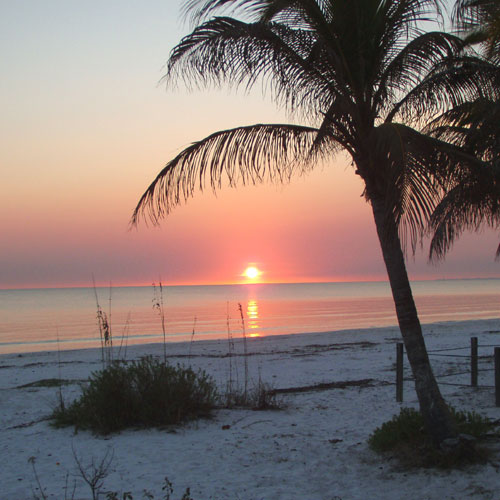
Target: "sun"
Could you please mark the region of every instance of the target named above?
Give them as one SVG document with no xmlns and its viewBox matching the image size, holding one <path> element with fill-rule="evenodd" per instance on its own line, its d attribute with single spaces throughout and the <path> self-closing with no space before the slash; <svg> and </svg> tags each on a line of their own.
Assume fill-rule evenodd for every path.
<svg viewBox="0 0 500 500">
<path fill-rule="evenodd" d="M 258 278 L 261 274 L 261 273 L 258 268 L 252 265 L 251 265 L 247 267 L 243 273 L 243 274 L 246 278 L 254 280 Z"/>
</svg>

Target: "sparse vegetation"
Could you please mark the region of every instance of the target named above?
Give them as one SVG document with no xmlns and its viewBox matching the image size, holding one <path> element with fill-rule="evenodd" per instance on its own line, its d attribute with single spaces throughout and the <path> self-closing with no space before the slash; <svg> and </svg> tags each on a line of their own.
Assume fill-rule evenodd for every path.
<svg viewBox="0 0 500 500">
<path fill-rule="evenodd" d="M 181 424 L 191 419 L 209 416 L 211 411 L 217 407 L 231 408 L 244 407 L 256 410 L 278 409 L 283 406 L 275 391 L 261 379 L 260 373 L 256 384 L 250 388 L 248 360 L 248 350 L 242 306 L 238 304 L 243 336 L 243 352 L 244 375 L 242 388 L 238 379 L 238 368 L 232 359 L 234 355 L 234 341 L 229 326 L 229 306 L 227 317 L 228 339 L 229 379 L 224 390 L 218 391 L 214 380 L 204 370 L 194 371 L 191 367 L 173 366 L 167 363 L 166 356 L 163 297 L 161 281 L 158 288 L 153 284 L 155 293 L 153 301 L 155 310 L 160 314 L 164 336 L 163 349 L 164 360 L 160 361 L 150 356 L 129 362 L 122 359 L 114 359 L 112 354 L 111 329 L 107 317 L 100 307 L 95 286 L 98 322 L 101 340 L 102 369 L 93 373 L 87 382 L 82 383 L 82 396 L 68 405 L 62 395 L 61 386 L 68 382 L 61 379 L 48 379 L 40 381 L 36 384 L 59 387 L 58 403 L 51 416 L 53 425 L 57 427 L 72 426 L 102 434 L 114 432 L 130 427 L 149 427 Z M 195 316 L 187 359 L 191 359 L 196 323 Z M 237 380 L 232 380 L 235 372 Z"/>
<path fill-rule="evenodd" d="M 243 389 L 233 386 L 231 391 L 227 390 L 220 398 L 221 404 L 226 408 L 246 407 L 255 410 L 275 410 L 283 408 L 283 403 L 279 398 L 277 394 L 270 385 L 262 381 L 260 377 L 259 377 L 258 381 L 252 389 Z"/>
<path fill-rule="evenodd" d="M 109 473 L 114 454 L 113 450 L 109 447 L 102 459 L 96 460 L 93 456 L 88 464 L 84 464 L 82 460 L 73 448 L 73 455 L 77 470 L 76 476 L 82 478 L 89 488 L 92 495 L 92 500 L 97 500 L 105 495 L 106 500 L 134 500 L 133 494 L 129 491 L 104 491 L 104 482 Z M 33 474 L 35 479 L 36 487 L 32 487 L 33 500 L 46 500 L 50 497 L 43 485 L 35 467 L 36 457 L 32 456 L 27 460 L 32 466 Z M 173 494 L 174 490 L 172 482 L 165 476 L 161 491 L 161 497 L 156 497 L 151 491 L 144 489 L 140 499 L 153 500 L 156 498 L 163 500 L 174 500 Z M 76 482 L 73 483 L 73 487 L 69 489 L 68 480 L 66 476 L 66 485 L 64 489 L 64 500 L 74 500 L 76 491 Z M 194 500 L 191 495 L 189 486 L 185 491 L 180 500 Z"/>
<path fill-rule="evenodd" d="M 458 428 L 459 437 L 447 446 L 445 442 L 439 450 L 433 445 L 431 437 L 425 430 L 423 418 L 420 412 L 411 408 L 402 408 L 399 415 L 396 415 L 373 432 L 369 439 L 369 446 L 375 451 L 380 453 L 391 452 L 403 465 L 413 467 L 433 467 L 446 468 L 459 466 L 469 463 L 481 463 L 485 461 L 488 455 L 486 450 L 477 445 L 477 441 L 496 425 L 475 412 L 463 412 L 450 408 Z"/>
<path fill-rule="evenodd" d="M 240 302 L 238 307 L 240 314 L 241 321 L 242 333 L 244 352 L 244 397 L 247 398 L 249 374 L 248 367 L 248 353 L 247 340 L 245 326 L 243 310 Z"/>
<path fill-rule="evenodd" d="M 60 405 L 53 411 L 52 418 L 55 426 L 67 426 L 74 425 L 76 429 L 88 429 L 101 434 L 105 434 L 134 426 L 158 426 L 182 423 L 191 419 L 207 416 L 217 403 L 217 392 L 214 380 L 203 371 L 196 372 L 190 368 L 179 366 L 173 366 L 150 357 L 146 357 L 129 363 L 112 363 L 104 369 L 93 373 L 80 398 L 68 406 Z"/>
<path fill-rule="evenodd" d="M 50 378 L 46 379 L 42 379 L 32 382 L 24 384 L 19 386 L 19 388 L 32 388 L 45 387 L 49 388 L 54 387 L 60 387 L 64 385 L 68 385 L 72 384 L 76 382 L 75 380 L 66 380 L 59 378 Z"/>
<path fill-rule="evenodd" d="M 163 348 L 164 362 L 166 363 L 167 359 L 166 346 L 166 337 L 165 314 L 164 302 L 163 289 L 163 284 L 160 278 L 158 286 L 154 283 L 152 284 L 153 288 L 153 308 L 158 314 L 160 318 L 161 322 L 163 338 Z"/>
<path fill-rule="evenodd" d="M 108 318 L 108 314 L 105 313 L 100 305 L 96 286 L 94 276 L 92 276 L 94 293 L 96 302 L 96 316 L 101 344 L 101 354 L 103 367 L 109 364 L 113 361 L 113 349 L 111 321 L 111 285 L 109 292 L 109 321 Z"/>
</svg>

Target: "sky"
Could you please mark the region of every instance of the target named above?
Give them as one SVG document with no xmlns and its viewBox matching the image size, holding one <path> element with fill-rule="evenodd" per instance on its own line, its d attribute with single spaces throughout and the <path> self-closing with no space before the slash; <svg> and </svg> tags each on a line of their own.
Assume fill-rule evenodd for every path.
<svg viewBox="0 0 500 500">
<path fill-rule="evenodd" d="M 370 209 L 361 196 L 362 187 L 347 158 L 342 155 L 286 186 L 266 185 L 199 193 L 156 227 L 142 225 L 129 231 L 129 220 L 138 199 L 166 162 L 188 145 L 218 130 L 257 123 L 288 123 L 291 119 L 258 91 L 247 94 L 226 88 L 187 90 L 182 83 L 170 89 L 159 83 L 170 50 L 190 28 L 180 17 L 179 0 L 116 0 L 79 2 L 75 0 L 0 0 L 0 61 L 3 73 L 0 82 L 0 165 L 2 176 L 0 187 L 0 288 L 91 286 L 93 275 L 98 284 L 138 285 L 161 281 L 167 284 L 210 284 L 244 282 L 243 270 L 252 263 L 261 270 L 260 281 L 277 282 L 385 280 L 386 276 Z M 407 262 L 411 279 L 500 277 L 500 263 L 493 261 L 499 235 L 488 230 L 463 236 L 443 264 L 428 264 L 426 246 Z"/>
</svg>

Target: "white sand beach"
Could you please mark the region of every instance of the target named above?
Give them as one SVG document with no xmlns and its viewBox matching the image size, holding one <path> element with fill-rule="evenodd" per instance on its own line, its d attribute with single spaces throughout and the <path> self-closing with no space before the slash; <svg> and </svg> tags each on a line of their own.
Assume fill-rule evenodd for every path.
<svg viewBox="0 0 500 500">
<path fill-rule="evenodd" d="M 81 431 L 75 434 L 73 428 L 53 429 L 47 419 L 57 400 L 57 388 L 36 386 L 32 383 L 45 379 L 60 378 L 74 382 L 63 387 L 63 396 L 69 402 L 81 392 L 78 383 L 101 367 L 99 350 L 60 351 L 54 352 L 0 355 L 0 500 L 25 500 L 39 494 L 29 458 L 35 456 L 35 465 L 47 498 L 64 499 L 66 478 L 75 499 L 91 499 L 91 492 L 77 473 L 74 452 L 84 465 L 102 459 L 108 450 L 114 455 L 102 491 L 132 492 L 134 499 L 143 497 L 144 489 L 161 499 L 161 488 L 165 475 L 173 483 L 175 500 L 180 499 L 188 486 L 193 500 L 274 500 L 283 499 L 330 500 L 417 499 L 421 500 L 500 499 L 500 444 L 494 441 L 488 445 L 499 451 L 488 464 L 471 466 L 455 471 L 403 470 L 392 460 L 377 455 L 368 448 L 367 439 L 373 430 L 405 406 L 417 407 L 412 381 L 405 382 L 403 404 L 395 402 L 395 343 L 401 340 L 398 328 L 390 328 L 268 337 L 250 339 L 248 363 L 252 382 L 260 378 L 277 389 L 307 387 L 302 391 L 294 391 L 281 395 L 285 409 L 279 411 L 217 410 L 212 419 L 192 422 L 182 427 L 144 430 L 132 429 L 104 437 Z M 427 349 L 465 348 L 445 353 L 467 356 L 471 336 L 478 336 L 480 360 L 479 386 L 493 386 L 493 345 L 500 346 L 500 323 L 498 319 L 424 325 Z M 500 418 L 492 387 L 470 388 L 469 358 L 432 355 L 431 360 L 446 400 L 458 409 L 472 410 L 494 419 Z M 205 370 L 223 387 L 228 377 L 227 341 L 200 341 L 193 344 L 191 357 L 187 358 L 189 343 L 167 344 L 169 359 L 172 363 L 187 363 Z M 128 347 L 126 357 L 131 360 L 147 354 L 162 356 L 163 345 L 143 345 Z M 347 381 L 351 384 L 313 389 L 312 385 Z M 240 380 L 243 373 L 243 360 L 239 357 L 232 360 L 238 364 Z M 242 353 L 242 344 L 237 341 L 237 352 Z M 405 374 L 411 376 L 406 361 Z"/>
</svg>

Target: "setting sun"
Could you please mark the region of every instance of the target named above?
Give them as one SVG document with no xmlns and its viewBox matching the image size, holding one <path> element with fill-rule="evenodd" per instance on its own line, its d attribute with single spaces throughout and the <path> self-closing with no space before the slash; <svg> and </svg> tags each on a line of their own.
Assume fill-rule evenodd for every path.
<svg viewBox="0 0 500 500">
<path fill-rule="evenodd" d="M 246 268 L 243 274 L 243 276 L 244 276 L 250 279 L 255 279 L 259 277 L 261 273 L 257 267 L 253 266 L 250 266 Z"/>
</svg>

